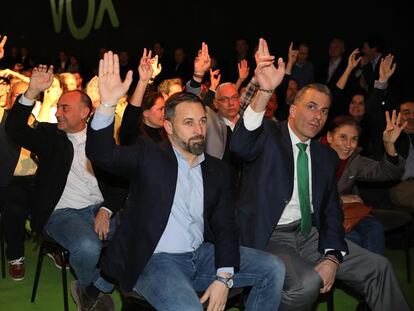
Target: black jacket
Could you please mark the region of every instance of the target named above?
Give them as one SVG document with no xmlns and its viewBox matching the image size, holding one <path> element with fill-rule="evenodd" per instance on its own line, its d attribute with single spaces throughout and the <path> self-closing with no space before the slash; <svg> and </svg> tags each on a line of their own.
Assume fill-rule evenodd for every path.
<svg viewBox="0 0 414 311">
<path fill-rule="evenodd" d="M 130 179 L 129 203 L 122 221 L 111 243 L 101 259 L 101 269 L 105 274 L 119 282 L 122 289 L 129 291 L 135 284 L 140 274 L 151 257 L 166 227 L 173 203 L 178 175 L 178 163 L 172 147 L 168 140 L 158 144 L 148 138 L 139 137 L 133 146 L 116 146 L 112 137 L 113 127 L 109 127 L 96 131 L 89 127 L 86 149 L 87 155 L 95 164 L 108 171 L 117 173 Z M 238 235 L 235 218 L 229 169 L 224 162 L 205 154 L 205 161 L 201 163 L 204 191 L 204 240 L 213 243 L 215 247 L 215 267 L 234 267 L 237 272 L 239 265 L 239 252 Z"/>
<path fill-rule="evenodd" d="M 21 105 L 18 97 L 15 104 L 10 112 L 5 125 L 6 133 L 19 145 L 29 150 L 37 155 L 39 162 L 35 180 L 35 184 L 31 224 L 33 231 L 41 233 L 60 198 L 64 190 L 73 159 L 73 146 L 65 133 L 57 128 L 57 124 L 39 122 L 36 128 L 32 128 L 27 125 L 27 121 L 33 107 Z M 98 172 L 94 167 L 95 173 L 98 179 L 98 183 L 104 199 L 104 206 L 115 212 L 123 206 L 125 197 L 118 196 L 117 190 L 113 188 L 113 180 L 107 174 Z M 98 178 L 100 174 L 103 178 Z"/>
</svg>

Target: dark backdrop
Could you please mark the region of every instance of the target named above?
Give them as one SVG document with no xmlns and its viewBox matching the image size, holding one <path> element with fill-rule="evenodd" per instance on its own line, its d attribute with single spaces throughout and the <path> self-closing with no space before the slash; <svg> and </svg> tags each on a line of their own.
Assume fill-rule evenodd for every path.
<svg viewBox="0 0 414 311">
<path fill-rule="evenodd" d="M 251 47 L 255 45 L 259 36 L 265 37 L 270 44 L 272 52 L 285 58 L 289 41 L 305 40 L 311 44 L 311 59 L 317 65 L 319 59 L 326 55 L 329 39 L 336 35 L 345 38 L 348 51 L 360 46 L 364 38 L 372 34 L 380 34 L 386 42 L 387 50 L 395 54 L 398 65 L 398 71 L 394 78 L 404 96 L 411 95 L 412 76 L 411 72 L 414 68 L 414 59 L 411 54 L 413 27 L 408 2 L 386 1 L 337 1 L 321 2 L 309 1 L 305 3 L 298 1 L 252 1 L 248 2 L 210 1 L 169 1 L 165 3 L 157 1 L 112 0 L 120 22 L 120 28 L 112 28 L 107 14 L 105 14 L 101 29 L 91 31 L 90 35 L 82 41 L 74 39 L 68 29 L 65 10 L 63 15 L 62 30 L 60 34 L 55 33 L 49 0 L 23 1 L 3 0 L 1 5 L 0 34 L 6 34 L 10 37 L 7 46 L 27 46 L 38 61 L 50 62 L 60 49 L 76 53 L 84 65 L 94 66 L 97 58 L 97 52 L 100 47 L 105 47 L 115 50 L 128 50 L 131 57 L 138 59 L 143 47 L 151 47 L 154 41 L 161 40 L 170 52 L 177 46 L 184 46 L 190 56 L 194 55 L 202 40 L 209 44 L 210 52 L 222 60 L 233 52 L 234 40 L 238 37 L 243 36 L 249 39 Z M 88 0 L 71 0 L 76 24 L 80 26 L 84 23 L 88 6 Z M 101 0 L 95 0 L 97 12 Z"/>
</svg>

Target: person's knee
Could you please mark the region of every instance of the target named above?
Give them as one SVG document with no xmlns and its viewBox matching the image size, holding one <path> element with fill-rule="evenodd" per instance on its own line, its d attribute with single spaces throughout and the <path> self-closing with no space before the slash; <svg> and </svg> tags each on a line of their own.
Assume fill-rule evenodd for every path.
<svg viewBox="0 0 414 311">
<path fill-rule="evenodd" d="M 87 259 L 92 258 L 94 259 L 99 257 L 101 252 L 102 247 L 100 241 L 96 239 L 90 238 L 83 238 L 74 244 L 76 245 L 73 250 L 70 250 L 71 254 L 76 254 L 78 258 L 82 258 L 82 260 L 89 260 Z"/>
<path fill-rule="evenodd" d="M 267 256 L 267 258 L 264 263 L 263 267 L 266 267 L 268 272 L 268 279 L 272 279 L 273 281 L 277 281 L 281 282 L 282 285 L 284 280 L 286 271 L 285 264 L 279 257 L 272 255 L 268 254 L 271 256 Z"/>
<path fill-rule="evenodd" d="M 307 270 L 305 271 L 301 271 L 300 275 L 297 276 L 293 282 L 285 282 L 283 293 L 283 300 L 285 304 L 292 305 L 297 305 L 308 306 L 312 305 L 317 298 L 320 292 L 322 281 L 319 275 L 316 271 L 312 270 Z"/>
</svg>

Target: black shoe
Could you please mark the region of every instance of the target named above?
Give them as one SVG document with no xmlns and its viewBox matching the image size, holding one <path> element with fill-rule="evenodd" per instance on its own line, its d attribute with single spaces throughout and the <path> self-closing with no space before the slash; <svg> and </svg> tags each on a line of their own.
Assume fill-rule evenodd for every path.
<svg viewBox="0 0 414 311">
<path fill-rule="evenodd" d="M 113 300 L 110 294 L 100 293 L 97 300 L 95 305 L 93 309 L 91 310 L 98 311 L 114 311 L 115 309 Z"/>
<path fill-rule="evenodd" d="M 72 281 L 71 286 L 71 293 L 75 303 L 78 311 L 114 311 L 114 304 L 111 295 L 103 293 L 99 293 L 98 298 L 93 298 L 87 295 L 78 285 L 78 281 Z"/>
</svg>

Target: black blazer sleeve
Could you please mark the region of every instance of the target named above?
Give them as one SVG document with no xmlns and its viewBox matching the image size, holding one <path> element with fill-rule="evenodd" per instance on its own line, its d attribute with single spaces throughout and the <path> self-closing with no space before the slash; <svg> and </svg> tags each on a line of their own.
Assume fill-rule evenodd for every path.
<svg viewBox="0 0 414 311">
<path fill-rule="evenodd" d="M 6 133 L 20 146 L 25 148 L 38 155 L 49 151 L 50 143 L 49 136 L 44 133 L 44 128 L 49 124 L 39 123 L 36 128 L 31 128 L 27 123 L 32 110 L 34 106 L 26 106 L 19 103 L 20 96 L 19 96 L 9 114 L 6 121 L 5 128 Z"/>
<path fill-rule="evenodd" d="M 141 117 L 142 113 L 142 108 L 134 106 L 128 103 L 125 109 L 122 119 L 121 125 L 119 129 L 119 137 L 121 145 L 132 145 L 135 141 L 139 135 L 139 121 Z"/>
</svg>

